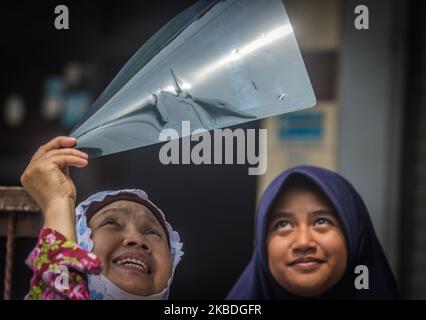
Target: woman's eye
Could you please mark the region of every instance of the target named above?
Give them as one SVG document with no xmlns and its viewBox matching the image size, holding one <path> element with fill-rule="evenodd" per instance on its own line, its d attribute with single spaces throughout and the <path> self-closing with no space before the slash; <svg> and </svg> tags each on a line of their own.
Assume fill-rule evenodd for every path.
<svg viewBox="0 0 426 320">
<path fill-rule="evenodd" d="M 274 229 L 285 228 L 289 227 L 290 225 L 289 221 L 285 220 L 278 220 L 280 221 L 276 222 L 275 227 Z"/>
<path fill-rule="evenodd" d="M 330 220 L 325 218 L 320 218 L 316 220 L 315 223 L 315 224 L 320 225 L 332 224 Z"/>
<path fill-rule="evenodd" d="M 113 219 L 106 219 L 102 224 L 101 226 L 112 225 L 118 225 L 118 222 Z"/>
<path fill-rule="evenodd" d="M 150 234 L 155 235 L 161 238 L 162 238 L 161 235 L 162 234 L 158 231 L 154 229 L 150 229 L 145 232 L 148 234 Z"/>
</svg>

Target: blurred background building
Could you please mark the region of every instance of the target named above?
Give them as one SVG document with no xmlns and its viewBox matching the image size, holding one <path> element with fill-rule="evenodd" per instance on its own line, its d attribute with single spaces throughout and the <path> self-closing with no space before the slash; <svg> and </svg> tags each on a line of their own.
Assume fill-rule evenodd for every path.
<svg viewBox="0 0 426 320">
<path fill-rule="evenodd" d="M 249 259 L 253 244 L 253 229 L 258 199 L 269 182 L 281 171 L 295 165 L 312 164 L 335 170 L 347 177 L 361 194 L 369 208 L 376 230 L 399 282 L 404 298 L 426 298 L 426 126 L 426 24 L 420 14 L 426 10 L 425 1 L 381 0 L 283 0 L 291 21 L 318 100 L 316 108 L 243 124 L 241 128 L 268 128 L 268 171 L 263 177 L 248 176 L 246 165 L 196 165 L 163 166 L 158 159 L 159 145 L 92 160 L 87 169 L 71 171 L 78 190 L 78 201 L 99 190 L 139 187 L 147 191 L 181 233 L 186 254 L 176 274 L 170 298 L 192 299 L 224 298 Z M 0 35 L 2 40 L 0 56 L 0 186 L 17 186 L 22 172 L 37 147 L 57 135 L 66 135 L 133 53 L 164 24 L 195 1 L 130 1 L 110 2 L 98 1 L 34 2 L 20 1 L 1 3 Z M 13 279 L 13 298 L 20 299 L 26 294 L 31 273 L 23 262 L 34 245 L 39 225 L 34 224 L 16 239 Z M 54 8 L 59 4 L 67 4 L 70 13 L 69 30 L 55 30 L 54 25 Z M 354 25 L 356 5 L 366 5 L 369 10 L 369 30 L 357 30 Z M 0 219 L 0 275 L 4 273 L 6 219 Z"/>
</svg>

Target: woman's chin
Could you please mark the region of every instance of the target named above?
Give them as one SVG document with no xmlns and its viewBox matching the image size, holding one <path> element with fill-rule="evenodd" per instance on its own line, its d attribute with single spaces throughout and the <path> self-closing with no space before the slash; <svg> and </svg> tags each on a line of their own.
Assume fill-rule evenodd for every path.
<svg viewBox="0 0 426 320">
<path fill-rule="evenodd" d="M 127 277 L 123 277 L 123 275 L 120 271 L 120 274 L 111 274 L 106 277 L 110 280 L 117 286 L 128 293 L 141 296 L 148 296 L 154 294 L 154 289 L 150 281 L 140 281 L 142 280 L 140 275 L 136 273 L 134 274 L 130 271 Z"/>
</svg>

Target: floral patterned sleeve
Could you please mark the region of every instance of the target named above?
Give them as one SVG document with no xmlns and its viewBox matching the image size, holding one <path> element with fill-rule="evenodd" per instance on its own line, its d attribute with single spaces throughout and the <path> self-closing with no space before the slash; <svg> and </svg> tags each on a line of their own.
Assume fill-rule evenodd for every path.
<svg viewBox="0 0 426 320">
<path fill-rule="evenodd" d="M 74 241 L 69 241 L 60 233 L 54 230 L 47 228 L 43 228 L 40 233 L 38 241 L 36 246 L 27 258 L 26 263 L 33 271 L 33 276 L 30 283 L 30 289 L 26 299 L 44 299 L 48 300 L 67 299 L 77 300 L 80 299 L 89 299 L 89 293 L 86 274 L 99 274 L 101 269 L 101 265 L 100 261 L 96 255 L 80 247 Z M 68 270 L 68 289 L 60 287 L 67 283 L 56 280 L 63 270 Z M 58 281 L 61 285 L 54 285 Z"/>
</svg>

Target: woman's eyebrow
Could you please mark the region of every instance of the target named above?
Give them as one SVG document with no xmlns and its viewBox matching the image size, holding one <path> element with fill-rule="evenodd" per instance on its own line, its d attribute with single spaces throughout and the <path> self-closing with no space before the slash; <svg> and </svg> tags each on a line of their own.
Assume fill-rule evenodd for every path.
<svg viewBox="0 0 426 320">
<path fill-rule="evenodd" d="M 156 218 L 154 217 L 150 214 L 147 214 L 145 211 L 145 216 L 144 214 L 143 218 L 146 219 L 153 224 L 161 226 Z"/>
<path fill-rule="evenodd" d="M 99 213 L 101 214 L 98 216 L 102 216 L 107 213 L 127 213 L 129 211 L 127 207 L 112 207 L 110 208 L 103 209 L 105 210 Z"/>
<path fill-rule="evenodd" d="M 158 231 L 162 230 L 163 229 L 161 225 L 157 219 L 153 217 L 149 216 L 145 216 L 144 219 L 146 219 L 148 222 L 150 227 L 152 227 L 156 229 L 158 229 Z"/>
<path fill-rule="evenodd" d="M 154 228 L 161 233 L 162 229 L 164 232 L 164 230 L 160 222 L 148 208 L 144 208 L 137 211 L 137 218 L 139 221 L 143 221 L 148 226 L 152 228 Z"/>
<path fill-rule="evenodd" d="M 271 216 L 271 218 L 277 217 L 292 218 L 294 217 L 294 215 L 293 213 L 279 210 L 275 210 L 277 211 L 272 211 Z"/>
<path fill-rule="evenodd" d="M 335 216 L 335 212 L 329 209 L 317 209 L 319 210 L 312 211 L 311 214 L 314 215 L 328 215 Z"/>
<path fill-rule="evenodd" d="M 285 211 L 277 210 L 272 212 L 270 216 L 272 218 L 278 217 L 289 218 L 289 219 L 294 217 L 296 215 L 293 213 Z M 335 212 L 329 209 L 318 209 L 309 213 L 309 214 L 317 216 L 320 215 L 327 215 L 335 217 Z"/>
</svg>

